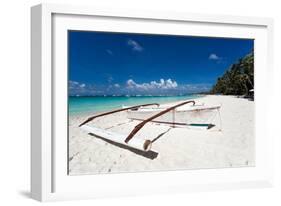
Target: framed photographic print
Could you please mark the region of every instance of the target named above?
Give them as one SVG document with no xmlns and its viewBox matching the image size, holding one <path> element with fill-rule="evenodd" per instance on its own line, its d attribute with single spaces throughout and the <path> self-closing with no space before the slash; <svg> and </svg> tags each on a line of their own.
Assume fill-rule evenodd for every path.
<svg viewBox="0 0 281 206">
<path fill-rule="evenodd" d="M 31 9 L 32 17 L 32 110 L 31 193 L 33 198 L 42 201 L 101 197 L 186 191 L 199 191 L 272 186 L 272 134 L 269 129 L 268 116 L 271 102 L 268 93 L 271 87 L 272 67 L 272 20 L 267 18 L 200 15 L 179 13 L 153 13 L 142 11 L 127 11 L 47 4 L 35 6 Z"/>
</svg>

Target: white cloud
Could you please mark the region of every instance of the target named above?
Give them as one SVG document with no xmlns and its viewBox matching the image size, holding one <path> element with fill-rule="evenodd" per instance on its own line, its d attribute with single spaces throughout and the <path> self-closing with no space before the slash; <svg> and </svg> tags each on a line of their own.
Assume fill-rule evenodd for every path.
<svg viewBox="0 0 281 206">
<path fill-rule="evenodd" d="M 140 83 L 135 82 L 132 78 L 127 80 L 126 84 L 121 84 L 119 83 L 98 85 L 88 84 L 83 83 L 75 81 L 69 81 L 69 94 L 73 96 L 80 95 L 123 95 L 127 94 L 134 95 L 177 95 L 181 94 L 201 92 L 205 91 L 209 91 L 212 85 L 207 83 L 197 84 L 179 84 L 175 81 L 169 78 L 165 79 L 162 78 L 157 81 L 144 82 Z"/>
<path fill-rule="evenodd" d="M 209 55 L 209 59 L 212 60 L 218 60 L 222 58 L 220 57 L 214 53 L 213 53 Z"/>
<path fill-rule="evenodd" d="M 128 81 L 127 79 L 127 88 L 132 89 L 148 90 L 157 89 L 174 89 L 178 87 L 178 85 L 176 81 L 173 81 L 170 79 L 165 80 L 161 78 L 159 82 L 155 81 L 152 81 L 148 83 L 143 83 L 139 84 L 134 81 L 133 79 L 129 79 Z"/>
<path fill-rule="evenodd" d="M 109 55 L 113 55 L 113 52 L 109 49 L 106 50 L 106 51 Z"/>
<path fill-rule="evenodd" d="M 137 42 L 135 40 L 129 39 L 127 43 L 132 49 L 134 51 L 138 51 L 139 52 L 143 51 L 143 47 Z"/>
<path fill-rule="evenodd" d="M 71 79 L 68 83 L 69 85 L 69 89 L 70 95 L 78 95 L 78 94 L 80 95 L 89 90 L 90 87 L 84 83 L 82 83 L 75 81 L 71 81 Z"/>
<path fill-rule="evenodd" d="M 127 86 L 130 88 L 134 88 L 137 84 L 131 79 L 130 79 L 128 80 L 127 81 Z"/>
<path fill-rule="evenodd" d="M 110 83 L 115 79 L 110 75 L 107 77 L 107 82 Z"/>
<path fill-rule="evenodd" d="M 86 86 L 83 82 L 82 84 L 76 81 L 71 81 L 70 79 L 69 84 L 69 88 L 72 89 L 83 88 Z"/>
</svg>

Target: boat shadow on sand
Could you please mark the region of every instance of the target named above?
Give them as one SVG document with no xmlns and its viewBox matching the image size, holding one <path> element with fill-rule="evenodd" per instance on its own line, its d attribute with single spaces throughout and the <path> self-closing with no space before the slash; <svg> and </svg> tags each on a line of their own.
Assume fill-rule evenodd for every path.
<svg viewBox="0 0 281 206">
<path fill-rule="evenodd" d="M 113 145 L 121 148 L 124 149 L 128 150 L 138 155 L 140 155 L 144 157 L 152 160 L 156 158 L 157 158 L 158 154 L 157 152 L 151 150 L 146 152 L 144 151 L 133 148 L 130 147 L 113 141 L 106 139 L 100 136 L 95 135 L 95 134 L 90 133 L 88 134 L 104 141 Z"/>
</svg>

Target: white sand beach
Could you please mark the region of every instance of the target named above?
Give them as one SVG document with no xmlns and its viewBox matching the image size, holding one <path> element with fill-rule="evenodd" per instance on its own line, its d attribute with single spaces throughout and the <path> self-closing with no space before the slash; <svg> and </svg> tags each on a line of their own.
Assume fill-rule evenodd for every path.
<svg viewBox="0 0 281 206">
<path fill-rule="evenodd" d="M 254 102 L 247 99 L 230 96 L 224 96 L 208 95 L 194 100 L 208 105 L 221 104 L 220 112 L 222 125 L 219 124 L 219 118 L 214 119 L 216 127 L 206 130 L 201 130 L 186 128 L 173 128 L 167 125 L 162 125 L 155 123 L 147 123 L 137 135 L 144 136 L 153 141 L 151 151 L 145 152 L 134 149 L 107 141 L 89 134 L 77 126 L 93 114 L 75 115 L 69 115 L 69 175 L 109 173 L 130 172 L 155 171 L 189 169 L 216 168 L 255 166 L 255 145 L 254 122 Z M 128 134 L 140 121 L 127 119 L 127 112 L 120 112 L 94 120 L 91 124 L 101 128 L 119 133 Z"/>
</svg>

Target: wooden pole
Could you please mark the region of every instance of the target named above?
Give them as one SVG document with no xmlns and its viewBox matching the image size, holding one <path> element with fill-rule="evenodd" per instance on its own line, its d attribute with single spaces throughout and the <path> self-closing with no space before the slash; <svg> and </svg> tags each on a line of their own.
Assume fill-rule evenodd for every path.
<svg viewBox="0 0 281 206">
<path fill-rule="evenodd" d="M 193 105 L 195 105 L 195 101 L 191 100 L 189 101 L 183 102 L 174 106 L 170 107 L 169 108 L 154 115 L 143 121 L 137 125 L 135 127 L 127 137 L 125 140 L 126 143 L 128 143 L 133 137 L 145 124 L 162 115 L 177 108 L 178 107 L 182 106 L 189 103 L 193 103 Z"/>
<path fill-rule="evenodd" d="M 159 104 L 157 103 L 152 103 L 150 104 L 146 104 L 138 105 L 126 108 L 119 109 L 107 112 L 97 115 L 90 117 L 85 121 L 80 124 L 79 127 L 80 127 L 95 119 L 96 118 L 103 116 L 104 116 L 115 113 L 131 109 L 136 109 L 140 107 L 145 106 L 157 105 L 159 108 Z"/>
</svg>

